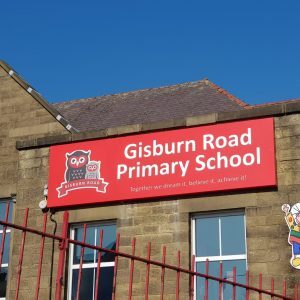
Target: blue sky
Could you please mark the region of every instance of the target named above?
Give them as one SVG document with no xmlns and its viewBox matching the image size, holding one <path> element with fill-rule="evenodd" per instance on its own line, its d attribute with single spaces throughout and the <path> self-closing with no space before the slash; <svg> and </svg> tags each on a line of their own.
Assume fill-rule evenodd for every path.
<svg viewBox="0 0 300 300">
<path fill-rule="evenodd" d="M 280 1 L 240 1 L 200 1 L 155 0 L 101 1 L 54 1 L 3 1 L 0 5 L 1 12 L 0 25 L 1 42 L 0 49 L 0 57 L 8 63 L 50 102 L 90 97 L 198 80 L 207 78 L 246 102 L 254 104 L 300 97 L 300 0 Z"/>
</svg>

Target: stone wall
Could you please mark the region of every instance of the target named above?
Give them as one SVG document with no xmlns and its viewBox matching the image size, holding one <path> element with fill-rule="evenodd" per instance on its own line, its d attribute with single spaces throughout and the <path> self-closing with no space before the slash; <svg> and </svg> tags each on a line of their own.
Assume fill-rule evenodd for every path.
<svg viewBox="0 0 300 300">
<path fill-rule="evenodd" d="M 267 274 L 267 282 L 270 283 L 270 277 L 274 277 L 279 282 L 286 278 L 289 289 L 300 280 L 300 271 L 293 268 L 289 263 L 292 252 L 292 247 L 288 245 L 288 228 L 284 218 L 284 214 L 280 207 L 285 203 L 292 205 L 300 201 L 300 114 L 284 116 L 275 119 L 276 155 L 277 167 L 278 191 L 261 192 L 256 194 L 256 206 L 246 208 L 247 232 L 248 254 L 248 262 L 251 272 Z"/>
<path fill-rule="evenodd" d="M 55 135 L 69 133 L 54 117 L 25 90 L 5 71 L 0 67 L 0 113 L 1 111 L 0 125 L 0 198 L 8 197 L 12 194 L 16 193 L 17 188 L 18 152 L 16 149 L 16 141 L 22 139 L 29 139 L 41 137 L 49 135 Z"/>
<path fill-rule="evenodd" d="M 244 209 L 246 217 L 247 241 L 247 261 L 251 276 L 251 284 L 257 285 L 258 274 L 262 273 L 264 277 L 265 288 L 269 288 L 271 276 L 275 278 L 276 285 L 286 278 L 289 289 L 300 280 L 300 271 L 293 268 L 289 262 L 292 251 L 287 241 L 288 237 L 288 230 L 281 207 L 285 203 L 293 204 L 300 201 L 300 114 L 293 114 L 275 118 L 276 151 L 277 163 L 278 189 L 266 190 L 252 190 L 214 194 L 182 199 L 169 199 L 99 207 L 93 207 L 70 210 L 70 223 L 109 220 L 116 219 L 118 231 L 121 235 L 120 251 L 131 253 L 131 242 L 133 237 L 137 237 L 136 255 L 146 256 L 147 242 L 151 241 L 152 259 L 161 261 L 162 246 L 167 245 L 167 264 L 177 264 L 177 250 L 181 251 L 181 265 L 188 268 L 190 264 L 191 241 L 191 216 L 195 213 Z M 42 195 L 43 185 L 47 181 L 48 167 L 48 148 L 21 150 L 19 156 L 18 185 L 16 211 L 16 222 L 22 222 L 19 216 L 23 213 L 25 207 L 31 207 L 30 225 L 37 228 L 41 228 L 42 213 L 37 208 Z M 35 297 L 32 293 L 36 280 L 35 276 L 39 245 L 39 239 L 31 239 L 28 250 L 32 254 L 25 262 L 21 286 L 21 290 L 26 300 Z M 117 299 L 127 299 L 130 261 L 124 259 L 120 259 L 118 272 Z M 133 291 L 134 299 L 144 299 L 145 281 L 146 276 L 145 265 L 141 263 L 136 263 L 135 267 Z M 150 299 L 159 299 L 160 285 L 160 268 L 151 268 Z M 48 299 L 49 291 L 49 270 L 51 263 L 49 256 L 45 258 L 45 267 L 43 271 L 41 299 Z M 175 272 L 167 272 L 165 289 L 166 299 L 174 299 L 176 276 Z M 15 241 L 12 251 L 13 283 L 16 275 L 17 255 L 20 241 L 18 237 Z M 181 299 L 187 299 L 187 289 L 189 281 L 186 275 L 181 277 Z M 54 218 L 61 222 L 61 213 L 57 213 Z M 10 292 L 12 297 L 15 285 L 11 283 Z M 50 233 L 53 229 L 53 224 L 48 229 Z M 56 252 L 54 267 L 57 262 Z M 50 249 L 48 241 L 47 252 Z"/>
<path fill-rule="evenodd" d="M 43 198 L 44 186 L 47 182 L 48 172 L 48 164 L 49 148 L 42 148 L 19 152 L 19 165 L 18 180 L 17 201 L 14 210 L 14 223 L 22 225 L 26 208 L 29 208 L 28 226 L 40 230 L 43 228 L 43 214 L 38 205 Z M 33 234 L 27 233 L 26 237 L 19 295 L 19 299 L 35 299 L 35 292 L 37 280 L 37 275 L 40 252 L 40 247 L 41 237 Z M 55 295 L 55 281 L 57 272 L 58 252 L 57 254 L 58 245 L 56 241 L 53 247 L 51 239 L 45 239 L 45 247 L 43 259 L 43 265 L 41 278 L 40 299 L 49 299 L 50 292 L 49 288 L 52 282 L 52 287 L 51 294 Z M 21 231 L 13 230 L 13 242 L 11 245 L 11 249 L 9 271 L 8 299 L 14 299 L 15 297 L 21 241 Z M 58 213 L 51 217 L 57 222 L 57 229 L 56 233 L 61 234 L 61 228 L 62 214 Z M 47 230 L 48 233 L 54 233 L 55 227 L 54 223 L 50 221 L 48 215 Z"/>
</svg>

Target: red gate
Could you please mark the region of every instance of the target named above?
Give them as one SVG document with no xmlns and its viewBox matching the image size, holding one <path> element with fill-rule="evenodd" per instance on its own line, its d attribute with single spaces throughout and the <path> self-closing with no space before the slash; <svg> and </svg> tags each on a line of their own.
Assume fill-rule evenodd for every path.
<svg viewBox="0 0 300 300">
<path fill-rule="evenodd" d="M 45 238 L 58 242 L 59 248 L 59 253 L 56 280 L 55 299 L 60 300 L 62 297 L 62 291 L 65 273 L 65 264 L 67 252 L 69 244 L 77 245 L 81 247 L 79 271 L 77 285 L 76 299 L 79 299 L 82 276 L 82 269 L 84 252 L 86 248 L 92 249 L 97 251 L 97 265 L 96 288 L 94 292 L 94 299 L 98 299 L 99 295 L 99 285 L 101 257 L 101 253 L 108 253 L 113 254 L 115 258 L 113 282 L 112 299 L 116 299 L 119 257 L 129 260 L 130 266 L 128 272 L 129 280 L 127 296 L 122 298 L 133 299 L 133 291 L 135 263 L 139 262 L 144 264 L 146 268 L 145 279 L 145 284 L 143 293 L 145 299 L 149 299 L 149 285 L 151 281 L 150 269 L 155 267 L 160 269 L 160 299 L 163 300 L 165 295 L 166 271 L 170 271 L 175 272 L 174 290 L 175 300 L 182 296 L 182 290 L 188 291 L 188 296 L 191 300 L 195 299 L 195 283 L 198 277 L 205 281 L 202 287 L 204 291 L 204 300 L 208 300 L 210 295 L 209 282 L 216 282 L 218 285 L 218 299 L 223 300 L 223 288 L 225 284 L 231 286 L 232 293 L 230 297 L 234 300 L 237 299 L 237 288 L 244 289 L 245 299 L 265 299 L 266 295 L 269 299 L 291 299 L 298 300 L 298 285 L 296 284 L 294 288 L 293 295 L 287 295 L 287 285 L 285 280 L 282 284 L 282 292 L 275 293 L 274 279 L 271 280 L 269 289 L 263 289 L 263 277 L 260 273 L 258 276 L 258 287 L 250 285 L 250 275 L 248 270 L 246 274 L 246 283 L 244 284 L 237 282 L 236 267 L 232 271 L 232 280 L 224 279 L 222 269 L 222 262 L 219 266 L 219 277 L 209 275 L 209 261 L 206 261 L 206 273 L 200 273 L 195 270 L 195 257 L 191 257 L 190 269 L 181 267 L 181 254 L 178 250 L 177 259 L 177 265 L 171 265 L 166 263 L 166 247 L 163 248 L 161 261 L 156 261 L 151 259 L 151 243 L 148 243 L 147 250 L 147 257 L 140 257 L 135 255 L 136 243 L 136 239 L 132 239 L 132 253 L 130 254 L 119 251 L 120 239 L 120 234 L 117 235 L 116 246 L 115 250 L 107 249 L 102 246 L 103 236 L 103 232 L 100 232 L 100 241 L 98 246 L 85 243 L 86 235 L 86 223 L 84 226 L 84 232 L 82 241 L 75 240 L 68 238 L 68 212 L 64 212 L 61 235 L 50 234 L 46 232 L 46 227 L 48 218 L 46 212 L 44 215 L 42 232 L 27 226 L 29 209 L 25 210 L 23 225 L 18 225 L 8 222 L 9 210 L 9 202 L 6 207 L 5 220 L 0 221 L 0 225 L 3 225 L 2 238 L 0 246 L 0 273 L 4 252 L 4 248 L 7 228 L 11 228 L 17 231 L 21 231 L 21 240 L 18 263 L 16 281 L 16 289 L 14 299 L 19 299 L 21 276 L 26 276 L 26 274 L 22 274 L 22 270 L 24 254 L 24 250 L 27 234 L 31 234 L 37 237 L 40 236 L 40 247 L 38 265 L 36 272 L 35 299 L 39 299 L 41 276 L 45 246 Z M 181 282 L 182 276 L 189 276 L 189 286 L 183 288 Z"/>
</svg>

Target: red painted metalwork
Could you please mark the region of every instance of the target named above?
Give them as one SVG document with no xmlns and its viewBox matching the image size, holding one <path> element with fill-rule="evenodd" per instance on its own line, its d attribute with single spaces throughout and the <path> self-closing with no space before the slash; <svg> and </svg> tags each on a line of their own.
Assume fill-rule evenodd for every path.
<svg viewBox="0 0 300 300">
<path fill-rule="evenodd" d="M 179 300 L 180 290 L 180 271 L 181 259 L 181 255 L 180 251 L 178 251 L 177 258 L 177 265 L 178 267 L 176 277 L 176 300 Z"/>
<path fill-rule="evenodd" d="M 56 287 L 55 300 L 61 300 L 61 295 L 62 291 L 63 281 L 64 268 L 66 251 L 68 247 L 68 224 L 69 214 L 68 212 L 64 212 L 63 219 L 62 233 L 60 238 L 59 239 L 59 255 L 58 266 L 56 282 Z M 84 247 L 84 244 L 80 245 Z"/>
<path fill-rule="evenodd" d="M 163 300 L 164 296 L 164 290 L 165 274 L 166 257 L 166 246 L 163 246 L 162 260 L 161 269 L 161 289 L 160 300 Z"/>
<path fill-rule="evenodd" d="M 1 271 L 1 267 L 3 259 L 4 250 L 6 234 L 7 226 L 4 225 L 3 227 L 2 240 L 0 248 L 0 273 Z M 5 222 L 8 222 L 9 214 L 10 203 L 8 201 L 6 205 Z"/>
<path fill-rule="evenodd" d="M 250 286 L 250 275 L 248 269 L 246 272 L 246 287 L 247 285 L 246 292 L 246 300 L 249 300 L 249 291 L 248 286 Z"/>
<path fill-rule="evenodd" d="M 271 292 L 274 293 L 274 278 L 271 278 Z M 271 296 L 271 300 L 275 299 L 273 298 L 275 297 Z"/>
<path fill-rule="evenodd" d="M 246 273 L 246 284 L 239 283 L 234 280 L 223 279 L 221 273 L 219 277 L 209 275 L 209 261 L 206 262 L 206 270 L 205 274 L 197 272 L 194 268 L 194 258 L 190 269 L 181 268 L 179 258 L 177 266 L 166 264 L 166 248 L 163 246 L 162 261 L 151 260 L 151 256 L 143 257 L 139 257 L 135 255 L 135 250 L 136 242 L 133 238 L 132 245 L 132 253 L 130 254 L 119 251 L 119 243 L 120 237 L 118 234 L 117 241 L 116 250 L 108 249 L 94 245 L 87 244 L 82 241 L 73 240 L 67 237 L 68 227 L 68 212 L 64 213 L 62 231 L 61 235 L 55 235 L 47 233 L 45 227 L 40 231 L 27 226 L 28 214 L 28 208 L 25 213 L 23 225 L 17 225 L 6 221 L 0 221 L 0 224 L 18 231 L 22 231 L 22 241 L 21 243 L 17 279 L 18 278 L 16 289 L 16 300 L 18 298 L 20 287 L 20 282 L 26 238 L 27 233 L 33 234 L 42 237 L 40 253 L 43 257 L 42 242 L 45 237 L 59 241 L 59 253 L 58 268 L 56 282 L 56 289 L 55 300 L 61 300 L 63 278 L 65 270 L 64 266 L 65 262 L 65 255 L 69 243 L 75 245 L 110 254 L 115 255 L 115 262 L 113 299 L 115 299 L 116 282 L 117 272 L 117 259 L 120 257 L 130 260 L 129 298 L 132 299 L 132 289 L 134 270 L 134 263 L 137 261 L 146 265 L 161 267 L 161 300 L 163 300 L 164 294 L 164 286 L 166 274 L 165 269 L 177 272 L 177 274 L 186 274 L 195 281 L 194 278 L 201 278 L 205 280 L 205 299 L 208 300 L 209 286 L 209 282 L 217 282 L 222 288 L 225 284 L 234 287 L 238 287 L 246 290 L 246 299 L 249 299 L 249 292 L 255 292 L 261 295 L 287 300 L 298 299 L 298 286 L 296 285 L 292 296 L 287 297 L 287 290 L 286 281 L 284 281 L 283 288 L 283 294 L 274 293 L 274 279 L 271 283 L 271 290 L 262 290 L 262 277 L 260 274 L 260 279 L 259 288 L 250 285 L 249 278 L 249 272 Z M 176 286 L 179 292 L 180 277 L 176 279 Z M 190 295 L 193 295 L 193 286 L 190 284 Z M 42 264 L 42 257 L 40 257 L 39 263 Z M 219 297 L 221 296 L 219 291 Z"/>
<path fill-rule="evenodd" d="M 44 252 L 45 237 L 43 234 L 41 238 L 40 251 L 39 260 L 37 276 L 37 283 L 35 299 L 38 300 L 39 295 L 40 283 L 42 267 L 43 256 Z M 46 231 L 47 219 L 47 215 L 48 214 L 44 213 L 43 228 L 43 233 L 47 232 Z"/>
<path fill-rule="evenodd" d="M 115 261 L 114 272 L 113 287 L 112 296 L 112 300 L 115 300 L 116 294 L 117 278 L 118 261 L 118 255 L 115 255 Z M 116 253 L 120 252 L 119 251 L 120 238 L 120 234 L 118 232 L 116 242 Z M 97 298 L 94 299 L 97 300 Z"/>
<path fill-rule="evenodd" d="M 80 262 L 78 274 L 77 291 L 76 296 L 76 300 L 79 300 L 80 293 L 80 289 L 82 273 L 83 257 L 84 257 L 85 247 L 81 247 L 80 258 Z M 87 226 L 88 225 L 84 224 L 83 231 L 83 238 L 82 242 L 85 243 L 86 239 L 86 232 Z"/>
<path fill-rule="evenodd" d="M 96 279 L 95 294 L 94 299 L 96 300 L 98 299 L 99 287 L 100 280 L 101 268 L 101 260 L 102 252 L 100 251 L 98 251 L 97 258 L 97 266 Z M 103 230 L 101 230 L 99 234 L 99 247 L 102 248 L 103 244 Z"/>
<path fill-rule="evenodd" d="M 194 298 L 194 289 L 195 283 L 194 276 L 192 273 L 190 276 L 190 300 L 193 300 Z M 195 255 L 192 256 L 191 265 L 191 272 L 194 272 L 195 270 Z"/>
<path fill-rule="evenodd" d="M 233 278 L 231 279 L 233 279 L 233 283 L 234 283 L 232 287 L 232 299 L 235 300 L 236 298 L 236 284 L 235 286 L 236 282 L 236 267 L 233 267 L 233 272 L 232 270 L 233 274 L 232 273 Z"/>
<path fill-rule="evenodd" d="M 206 269 L 205 276 L 206 274 L 205 281 L 205 291 L 204 300 L 208 300 L 208 293 L 209 283 L 208 281 L 209 277 L 208 279 L 209 273 L 209 261 L 207 258 L 205 268 Z"/>
<path fill-rule="evenodd" d="M 296 284 L 294 288 L 294 300 L 298 300 L 298 284 Z"/>
<path fill-rule="evenodd" d="M 132 298 L 132 291 L 133 279 L 134 269 L 134 265 L 135 259 L 133 258 L 135 255 L 136 240 L 134 237 L 132 240 L 132 255 L 130 267 L 130 271 L 129 286 L 129 295 L 128 293 L 129 300 L 133 299 Z"/>
<path fill-rule="evenodd" d="M 146 274 L 145 291 L 145 299 L 148 300 L 149 296 L 149 283 L 150 267 L 150 263 L 148 262 L 146 266 Z M 147 253 L 147 260 L 150 261 L 151 253 L 151 244 L 152 243 L 148 242 Z"/>
<path fill-rule="evenodd" d="M 18 300 L 20 284 L 21 275 L 22 271 L 22 267 L 23 261 L 24 251 L 26 235 L 27 231 L 26 230 L 22 230 L 22 239 L 21 243 L 19 259 L 18 263 L 17 282 L 15 298 L 15 300 Z M 29 210 L 30 209 L 26 208 L 23 223 L 23 228 L 26 228 L 27 226 L 28 216 Z"/>
<path fill-rule="evenodd" d="M 287 294 L 287 284 L 285 279 L 283 282 L 283 295 L 286 296 Z"/>
<path fill-rule="evenodd" d="M 262 284 L 263 282 L 262 275 L 260 272 L 259 277 L 259 289 L 262 290 Z M 259 300 L 262 300 L 262 294 L 263 293 L 259 292 Z"/>
<path fill-rule="evenodd" d="M 222 293 L 223 295 L 223 290 L 222 292 L 223 286 L 222 281 L 219 281 L 219 300 L 222 300 L 223 296 Z M 221 280 L 223 277 L 223 265 L 222 261 L 220 261 L 219 266 L 219 276 Z"/>
</svg>

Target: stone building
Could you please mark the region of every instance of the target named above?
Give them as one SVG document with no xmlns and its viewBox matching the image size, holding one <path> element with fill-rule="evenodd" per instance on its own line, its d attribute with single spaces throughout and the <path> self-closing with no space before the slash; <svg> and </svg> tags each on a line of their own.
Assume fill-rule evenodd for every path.
<svg viewBox="0 0 300 300">
<path fill-rule="evenodd" d="M 7 201 L 11 202 L 12 213 L 10 217 L 13 223 L 21 224 L 25 208 L 30 208 L 28 226 L 38 229 L 42 229 L 43 215 L 39 205 L 48 184 L 50 215 L 54 222 L 48 222 L 47 231 L 53 233 L 56 228 L 55 223 L 61 224 L 63 212 L 67 209 L 69 213 L 69 233 L 71 238 L 82 239 L 83 223 L 88 223 L 87 242 L 98 244 L 99 229 L 104 231 L 104 246 L 115 247 L 116 231 L 121 234 L 120 251 L 130 252 L 132 237 L 137 239 L 136 256 L 147 256 L 146 244 L 150 240 L 153 260 L 160 260 L 163 245 L 168 246 L 168 264 L 177 264 L 177 251 L 181 250 L 182 266 L 189 268 L 192 254 L 196 255 L 198 271 L 203 273 L 207 257 L 211 262 L 211 275 L 215 274 L 217 262 L 223 261 L 225 277 L 230 278 L 232 266 L 237 265 L 238 281 L 245 282 L 246 269 L 255 276 L 262 272 L 266 283 L 273 277 L 279 281 L 286 278 L 288 290 L 300 280 L 296 249 L 293 257 L 292 247 L 288 243 L 289 230 L 281 207 L 285 204 L 290 204 L 292 216 L 296 215 L 292 206 L 300 201 L 300 99 L 253 106 L 249 105 L 207 80 L 105 96 L 50 104 L 8 65 L 0 61 L 0 220 L 4 219 L 4 208 Z M 187 177 L 188 166 L 179 163 L 153 172 L 137 170 L 153 154 L 154 142 L 159 145 L 163 141 L 183 141 L 177 151 L 165 150 L 170 154 L 163 163 L 171 163 L 170 158 L 183 153 L 186 160 L 197 150 L 192 137 L 200 133 L 207 137 L 206 149 L 210 148 L 210 155 L 219 155 L 219 160 L 204 161 L 204 155 L 199 158 L 198 170 L 207 169 L 209 180 L 229 181 L 210 188 L 203 178 Z M 4 258 L 1 268 L 0 299 L 13 299 L 16 292 L 17 265 L 22 233 L 9 229 Z M 23 264 L 19 299 L 34 299 L 34 293 L 39 252 L 40 238 L 28 235 Z M 101 174 L 93 172 L 96 179 L 102 178 L 102 184 L 119 188 L 112 196 L 104 189 L 100 193 L 94 188 L 73 190 L 66 184 L 85 175 L 86 169 L 69 170 L 68 158 L 74 156 L 72 164 L 94 163 L 93 169 L 101 166 Z M 39 299 L 54 298 L 55 278 L 58 252 L 50 240 L 46 239 Z M 69 250 L 64 282 L 64 299 L 73 299 L 76 292 L 79 248 L 71 246 Z M 84 299 L 92 299 L 95 275 L 95 253 L 87 251 L 84 271 L 83 288 Z M 130 171 L 120 168 L 118 178 L 110 178 L 105 163 L 109 160 L 122 163 L 116 153 L 123 153 L 129 162 L 140 159 Z M 117 299 L 127 298 L 129 261 L 121 260 L 118 270 Z M 135 299 L 144 299 L 145 266 L 137 264 L 134 276 L 133 293 Z M 102 294 L 111 293 L 113 261 L 108 257 L 102 267 L 105 280 L 101 287 Z M 150 280 L 149 299 L 160 299 L 159 275 Z M 239 146 L 254 143 L 257 136 L 262 152 L 256 152 L 256 156 L 241 152 Z M 174 274 L 169 274 L 165 289 L 166 299 L 174 299 Z M 215 151 L 229 148 L 238 149 L 234 157 L 227 160 Z M 187 299 L 186 289 L 189 279 L 183 277 L 181 283 L 182 287 L 182 299 Z M 176 174 L 181 171 L 180 176 L 190 186 L 177 189 L 178 178 Z M 107 157 L 96 157 L 94 153 L 102 147 L 107 147 Z M 66 201 L 57 194 L 58 181 L 67 196 Z M 200 280 L 196 286 L 198 298 L 203 297 Z M 239 169 L 253 176 L 252 180 L 245 179 Z M 124 189 L 129 183 L 130 194 Z M 123 175 L 127 178 L 119 186 Z M 161 187 L 156 180 L 155 176 L 161 180 Z M 188 136 L 190 144 L 183 142 Z M 268 165 L 264 166 L 264 159 L 268 160 Z M 250 169 L 256 162 L 257 168 Z M 0 226 L 0 236 L 4 232 Z M 225 167 L 230 170 L 223 173 Z M 129 150 L 128 145 L 135 145 Z M 214 299 L 213 291 L 210 297 Z"/>
</svg>

